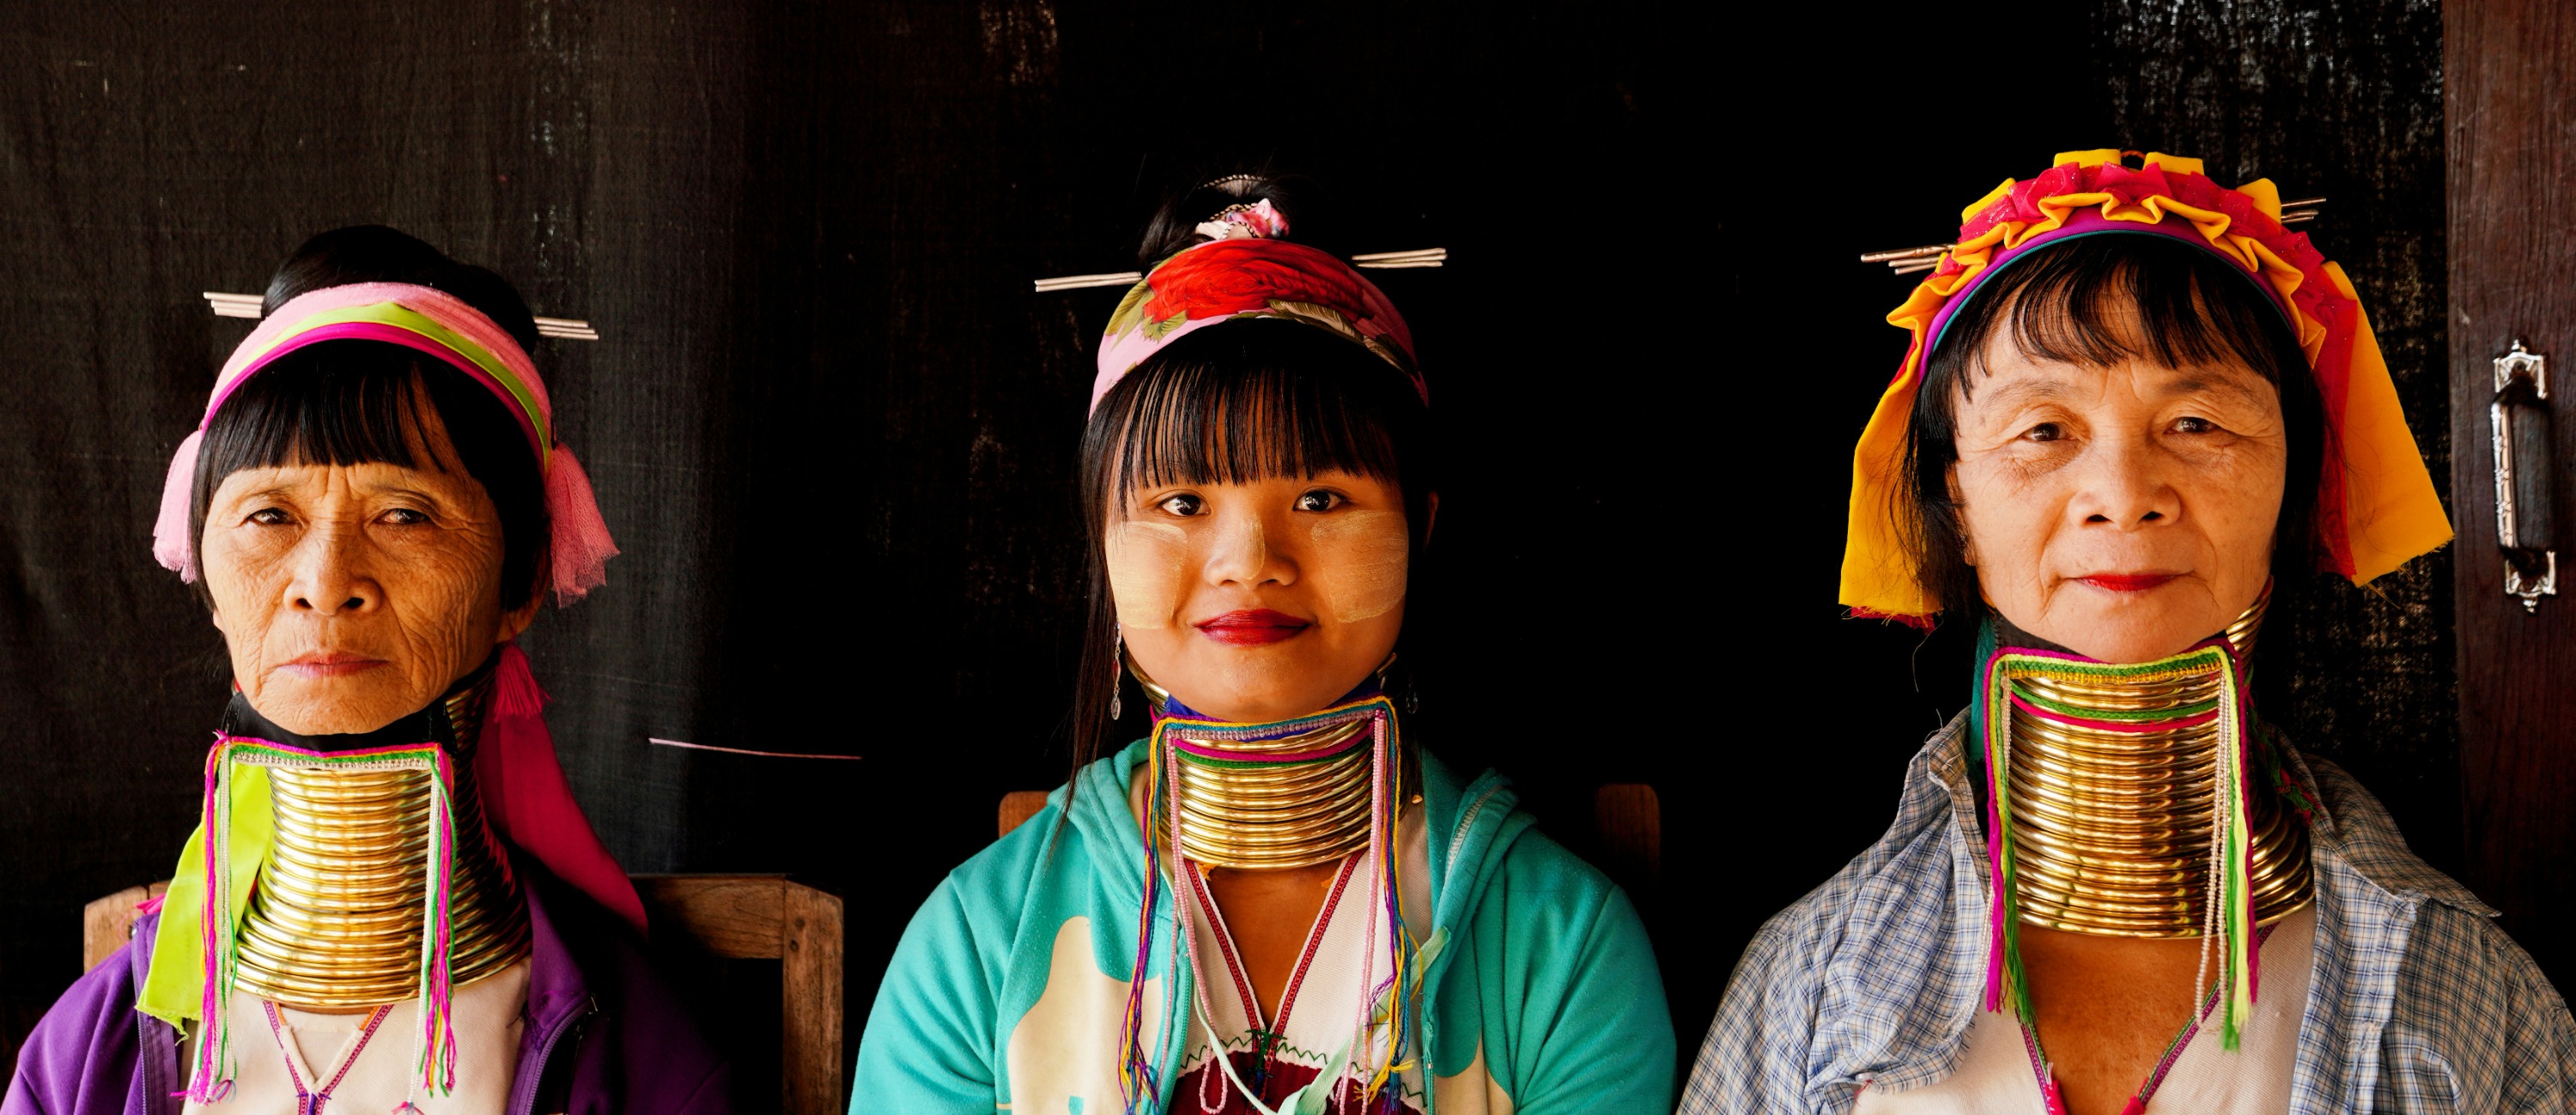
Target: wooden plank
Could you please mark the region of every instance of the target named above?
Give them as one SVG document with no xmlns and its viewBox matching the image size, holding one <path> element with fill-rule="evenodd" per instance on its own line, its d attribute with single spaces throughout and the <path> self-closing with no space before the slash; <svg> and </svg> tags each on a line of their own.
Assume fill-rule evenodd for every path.
<svg viewBox="0 0 2576 1115">
<path fill-rule="evenodd" d="M 141 886 L 130 887 L 86 904 L 83 913 L 83 972 L 94 969 L 126 944 L 130 938 L 133 925 L 140 917 L 139 905 L 166 892 L 168 883 L 164 881 Z"/>
<path fill-rule="evenodd" d="M 638 875 L 633 877 L 653 925 L 685 934 L 718 957 L 779 959 L 783 952 L 781 930 L 783 896 L 790 885 L 782 876 L 739 876 Z"/>
<path fill-rule="evenodd" d="M 794 883 L 786 883 L 782 894 L 782 1111 L 789 1115 L 837 1115 L 844 1110 L 844 908 L 840 897 Z"/>
<path fill-rule="evenodd" d="M 1004 795 L 999 803 L 997 837 L 1006 836 L 1045 807 L 1049 795 L 1047 791 L 1014 791 Z"/>
<path fill-rule="evenodd" d="M 1659 883 L 1662 834 L 1659 798 L 1652 786 L 1640 783 L 1615 783 L 1602 785 L 1595 793 L 1595 825 L 1606 869 L 1632 889 L 1651 889 Z"/>
<path fill-rule="evenodd" d="M 2576 955 L 2563 928 L 2576 914 L 2576 780 L 2576 582 L 2529 612 L 2503 592 L 2488 412 L 2493 392 L 2492 361 L 2518 339 L 2548 358 L 2554 378 L 2557 521 L 2565 523 L 2576 423 L 2566 401 L 2576 387 L 2576 284 L 2576 224 L 2548 201 L 2576 176 L 2576 146 L 2564 142 L 2567 121 L 2576 120 L 2576 11 L 2548 0 L 2450 0 L 2443 5 L 2447 152 L 2451 427 L 2459 725 L 2466 880 L 2477 894 L 2503 911 L 2502 924 L 2563 987 L 2576 975 Z M 2576 565 L 2576 541 L 2560 533 L 2561 566 Z"/>
</svg>

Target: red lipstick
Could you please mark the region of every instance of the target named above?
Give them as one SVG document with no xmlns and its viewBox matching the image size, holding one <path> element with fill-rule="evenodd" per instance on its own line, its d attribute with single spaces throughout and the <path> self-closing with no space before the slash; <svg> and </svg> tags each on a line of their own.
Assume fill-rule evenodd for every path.
<svg viewBox="0 0 2576 1115">
<path fill-rule="evenodd" d="M 309 678 L 325 678 L 346 676 L 388 664 L 383 660 L 345 652 L 314 652 L 301 656 L 282 665 L 282 670 Z"/>
<path fill-rule="evenodd" d="M 1222 643 L 1241 646 L 1253 646 L 1279 642 L 1293 637 L 1311 626 L 1310 622 L 1268 609 L 1250 609 L 1228 612 L 1193 625 L 1208 637 Z"/>
<path fill-rule="evenodd" d="M 2082 582 L 2097 588 L 2115 592 L 2142 592 L 2159 587 L 2177 578 L 2179 574 L 2157 573 L 2098 573 L 2078 578 Z"/>
</svg>

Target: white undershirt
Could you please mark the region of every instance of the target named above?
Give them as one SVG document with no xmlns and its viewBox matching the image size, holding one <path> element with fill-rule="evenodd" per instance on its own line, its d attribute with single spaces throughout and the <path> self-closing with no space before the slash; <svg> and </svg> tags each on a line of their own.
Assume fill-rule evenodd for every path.
<svg viewBox="0 0 2576 1115">
<path fill-rule="evenodd" d="M 2214 1023 L 2196 1032 L 2147 1106 L 2147 1115 L 2275 1115 L 2288 1109 L 2300 1027 L 2310 987 L 2315 922 L 2313 905 L 2279 921 L 2261 950 L 2260 995 L 2236 1053 L 2225 1051 Z M 1866 1087 L 1859 1095 L 1854 1115 L 1975 1115 L 2046 1111 L 2018 1022 L 2010 1013 L 1979 1010 L 1956 1070 L 1945 1080 L 1900 1093 Z"/>
<path fill-rule="evenodd" d="M 454 1094 L 441 1100 L 414 1093 L 420 1034 L 420 999 L 395 1005 L 361 1049 L 321 1115 L 386 1115 L 408 1099 L 426 1115 L 499 1115 L 504 1111 L 517 1067 L 529 978 L 529 962 L 525 958 L 500 971 L 454 990 L 450 1013 L 459 1042 Z M 369 1016 L 277 1008 L 281 1028 L 273 1035 L 263 1000 L 238 991 L 232 996 L 228 1018 L 235 1064 L 234 1091 L 226 1102 L 209 1105 L 186 1101 L 183 1115 L 295 1115 L 298 1103 L 289 1063 L 312 1091 L 324 1086 L 349 1058 Z M 193 1071 L 199 1027 L 189 1027 L 185 1067 Z"/>
</svg>

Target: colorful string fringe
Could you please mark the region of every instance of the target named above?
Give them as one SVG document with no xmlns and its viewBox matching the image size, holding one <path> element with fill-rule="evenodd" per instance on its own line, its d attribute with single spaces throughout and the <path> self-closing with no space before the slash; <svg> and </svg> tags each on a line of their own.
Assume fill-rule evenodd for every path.
<svg viewBox="0 0 2576 1115">
<path fill-rule="evenodd" d="M 1171 805 L 1177 797 L 1177 761 L 1218 765 L 1295 765 L 1331 761 L 1365 742 L 1372 748 L 1371 826 L 1366 855 L 1372 890 L 1365 940 L 1376 940 L 1382 917 L 1387 930 L 1388 974 L 1359 1003 L 1352 1041 L 1344 1054 L 1373 1048 L 1375 1035 L 1385 1034 L 1383 1052 L 1368 1070 L 1362 1091 L 1363 1107 L 1376 1098 L 1395 1075 L 1410 1068 L 1417 1056 L 1421 955 L 1403 915 L 1395 831 L 1404 789 L 1393 702 L 1381 695 L 1287 721 L 1256 725 L 1166 717 L 1155 724 L 1148 748 L 1148 800 L 1142 840 L 1147 869 L 1137 931 L 1138 945 L 1122 1026 L 1121 1084 L 1127 1115 L 1140 1115 L 1160 1109 L 1159 1053 L 1144 1048 L 1145 992 L 1159 919 L 1155 909 L 1168 888 L 1161 844 L 1171 829 Z M 1250 742 L 1280 739 L 1366 719 L 1374 722 L 1370 733 L 1339 746 L 1284 754 L 1257 756 L 1189 744 L 1173 733 L 1183 731 L 1200 740 Z M 1204 1018 L 1208 1011 L 1188 902 L 1172 901 L 1174 961 L 1190 964 L 1196 1008 Z M 1342 1059 L 1308 1087 L 1340 1088 Z M 1175 1018 L 1167 1000 L 1163 1018 Z"/>
<path fill-rule="evenodd" d="M 458 1050 L 452 1022 L 451 967 L 452 898 L 455 880 L 455 826 L 451 797 L 454 773 L 450 756 L 433 742 L 336 752 L 309 751 L 253 737 L 220 736 L 207 761 L 202 822 L 208 841 L 200 925 L 204 973 L 199 1054 L 185 1097 L 201 1104 L 222 1103 L 233 1092 L 235 1067 L 228 1007 L 237 976 L 236 929 L 233 925 L 229 837 L 232 830 L 230 773 L 235 764 L 349 771 L 399 769 L 425 770 L 431 773 L 430 888 L 424 911 L 419 985 L 423 995 L 422 1023 L 416 1050 L 417 1090 L 431 1098 L 448 1098 L 453 1090 Z"/>
<path fill-rule="evenodd" d="M 1980 693 L 1971 710 L 1972 728 L 1985 746 L 1988 857 L 1993 879 L 1985 1010 L 2000 1010 L 2008 998 L 2022 1020 L 2034 1017 L 2018 948 L 2018 882 L 2009 786 L 2012 711 L 2017 707 L 2027 715 L 2083 728 L 2140 733 L 2216 722 L 2219 732 L 2216 798 L 2208 866 L 2209 883 L 2195 1002 L 2207 988 L 2213 950 L 2217 959 L 2223 1047 L 2237 1050 L 2257 992 L 2257 939 L 2250 893 L 2249 767 L 2254 736 L 2241 663 L 2228 640 L 2218 635 L 2172 657 L 2134 665 L 2110 665 L 2062 652 L 2000 647 L 1991 621 L 1980 634 Z M 2216 701 L 2138 714 L 2077 710 L 2042 698 L 2015 683 L 2031 678 L 2079 683 L 2166 681 L 2215 674 L 2220 685 Z"/>
</svg>

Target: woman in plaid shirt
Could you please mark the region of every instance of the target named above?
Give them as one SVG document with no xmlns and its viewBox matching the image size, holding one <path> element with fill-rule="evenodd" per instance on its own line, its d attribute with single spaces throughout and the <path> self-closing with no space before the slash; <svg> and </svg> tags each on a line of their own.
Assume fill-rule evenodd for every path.
<svg viewBox="0 0 2576 1115">
<path fill-rule="evenodd" d="M 2268 180 L 2223 189 L 2191 158 L 2097 150 L 2065 154 L 2032 181 L 2008 181 L 1965 211 L 1960 237 L 1890 320 L 1915 338 L 1857 449 L 1842 599 L 1854 612 L 1928 625 L 1937 613 L 1981 625 L 1973 702 L 1913 759 L 1895 823 L 1874 847 L 1762 929 L 1739 965 L 1685 1092 L 1682 1112 L 2050 1113 L 2567 1111 L 2576 1065 L 2576 1025 L 2559 995 L 2474 896 L 2412 855 L 2379 804 L 2335 766 L 2302 755 L 2255 716 L 2245 692 L 2246 668 L 2268 606 L 2326 572 L 2363 584 L 2448 541 L 2450 530 L 2350 281 L 2297 232 Z"/>
</svg>

